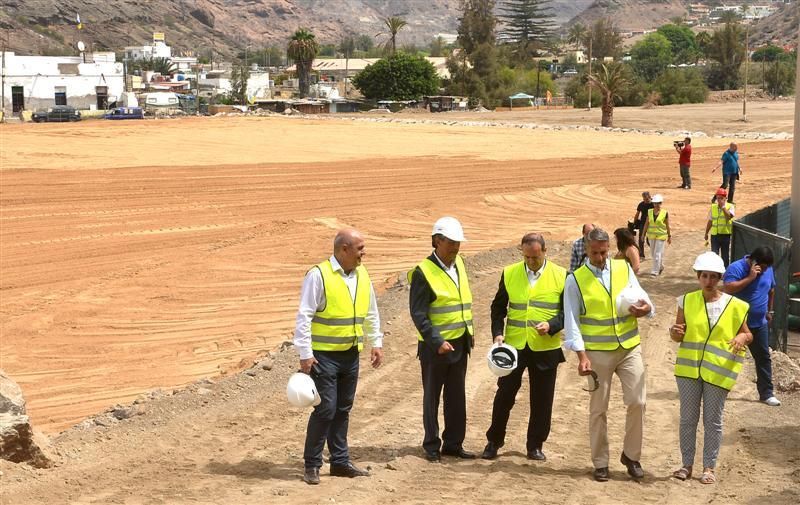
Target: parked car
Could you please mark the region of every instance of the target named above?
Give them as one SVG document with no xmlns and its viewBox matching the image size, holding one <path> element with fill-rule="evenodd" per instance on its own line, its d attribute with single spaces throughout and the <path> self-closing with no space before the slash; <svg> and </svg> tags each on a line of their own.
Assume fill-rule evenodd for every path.
<svg viewBox="0 0 800 505">
<path fill-rule="evenodd" d="M 578 73 L 576 69 L 572 68 L 564 71 L 563 74 L 565 76 L 573 76 L 578 75 Z"/>
<path fill-rule="evenodd" d="M 104 115 L 105 119 L 117 120 L 128 119 L 144 119 L 144 112 L 142 108 L 138 107 L 120 107 L 113 110 L 109 113 Z"/>
<path fill-rule="evenodd" d="M 49 109 L 41 109 L 33 113 L 32 118 L 33 122 L 69 122 L 81 120 L 81 115 L 73 106 L 55 106 Z"/>
</svg>

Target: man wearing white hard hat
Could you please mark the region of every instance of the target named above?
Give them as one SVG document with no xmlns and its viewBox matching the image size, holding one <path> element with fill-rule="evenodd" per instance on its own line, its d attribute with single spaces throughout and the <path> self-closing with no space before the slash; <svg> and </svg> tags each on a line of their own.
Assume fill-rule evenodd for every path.
<svg viewBox="0 0 800 505">
<path fill-rule="evenodd" d="M 304 450 L 305 467 L 303 480 L 311 485 L 320 483 L 319 472 L 323 462 L 322 455 L 326 441 L 330 454 L 330 476 L 349 477 L 368 476 L 368 472 L 356 467 L 350 459 L 347 438 L 349 418 L 355 395 L 359 370 L 359 353 L 363 349 L 365 336 L 371 341 L 371 365 L 377 368 L 381 364 L 383 357 L 379 315 L 374 290 L 367 271 L 361 264 L 365 251 L 364 239 L 358 231 L 351 229 L 342 229 L 335 236 L 333 255 L 309 270 L 303 282 L 293 344 L 300 355 L 300 371 L 310 374 L 315 383 L 319 399 L 309 419 Z"/>
<path fill-rule="evenodd" d="M 597 374 L 598 387 L 591 393 L 589 424 L 591 455 L 594 468 L 593 478 L 602 483 L 609 479 L 609 445 L 607 431 L 607 413 L 613 374 L 618 376 L 622 386 L 624 403 L 627 409 L 623 449 L 620 460 L 632 478 L 639 480 L 645 475 L 639 462 L 642 450 L 644 415 L 646 402 L 645 375 L 637 318 L 654 315 L 654 306 L 648 295 L 641 288 L 635 275 L 626 260 L 609 259 L 609 235 L 603 229 L 596 228 L 587 234 L 587 261 L 567 278 L 564 291 L 565 347 L 576 352 L 579 359 L 578 371 L 580 375 L 588 375 L 593 371 Z"/>
<path fill-rule="evenodd" d="M 652 197 L 653 208 L 648 211 L 643 231 L 650 243 L 653 259 L 653 263 L 651 273 L 652 276 L 658 276 L 663 272 L 664 266 L 664 257 L 666 244 L 671 244 L 671 233 L 668 213 L 663 207 L 663 195 L 657 194 Z"/>
<path fill-rule="evenodd" d="M 423 389 L 423 423 L 425 433 L 422 446 L 427 460 L 433 462 L 439 461 L 442 455 L 472 460 L 476 455 L 465 450 L 463 444 L 466 432 L 466 406 L 465 383 L 468 357 L 474 344 L 472 314 L 472 296 L 463 259 L 458 254 L 461 242 L 466 241 L 460 221 L 452 217 L 443 217 L 435 222 L 431 236 L 433 252 L 408 273 L 410 284 L 410 313 L 418 333 L 418 356 L 421 364 Z M 438 417 L 441 394 L 444 392 L 444 430 L 440 439 Z"/>
<path fill-rule="evenodd" d="M 537 233 L 527 233 L 522 238 L 520 247 L 524 260 L 508 266 L 503 270 L 497 292 L 491 306 L 492 332 L 495 344 L 507 343 L 518 351 L 517 367 L 509 375 L 498 378 L 498 388 L 494 398 L 491 425 L 486 433 L 487 443 L 482 455 L 483 459 L 494 459 L 505 441 L 507 423 L 521 385 L 524 371 L 528 369 L 530 408 L 526 440 L 526 451 L 529 459 L 541 461 L 547 460 L 542 448 L 549 435 L 551 424 L 552 410 L 558 365 L 565 361 L 561 346 L 563 322 L 563 293 L 567 270 L 547 259 L 544 237 Z"/>
</svg>

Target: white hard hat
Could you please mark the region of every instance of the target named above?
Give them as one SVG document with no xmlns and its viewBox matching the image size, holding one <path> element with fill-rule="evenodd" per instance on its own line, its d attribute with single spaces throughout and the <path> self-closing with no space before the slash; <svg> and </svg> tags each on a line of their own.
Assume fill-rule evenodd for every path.
<svg viewBox="0 0 800 505">
<path fill-rule="evenodd" d="M 634 305 L 639 301 L 645 299 L 646 295 L 644 291 L 640 288 L 636 288 L 631 286 L 628 286 L 622 290 L 618 296 L 616 302 L 618 316 L 621 317 L 626 316 L 630 314 L 629 309 L 632 305 Z"/>
<path fill-rule="evenodd" d="M 461 223 L 455 218 L 447 216 L 439 219 L 434 224 L 432 232 L 432 236 L 435 235 L 440 234 L 451 240 L 458 242 L 465 242 L 466 240 Z"/>
<path fill-rule="evenodd" d="M 502 344 L 493 344 L 487 355 L 487 360 L 489 369 L 495 376 L 502 377 L 509 375 L 517 366 L 518 361 L 517 356 L 517 350 L 512 346 L 504 343 Z"/>
<path fill-rule="evenodd" d="M 694 271 L 705 271 L 716 272 L 722 274 L 726 273 L 723 259 L 715 253 L 710 251 L 706 251 L 698 256 L 695 261 L 693 267 Z"/>
<path fill-rule="evenodd" d="M 307 374 L 301 372 L 297 372 L 290 377 L 287 386 L 287 397 L 290 404 L 296 407 L 301 407 L 301 408 L 320 405 L 321 400 L 315 384 L 312 378 Z"/>
<path fill-rule="evenodd" d="M 655 194 L 652 199 L 652 203 L 663 203 L 664 200 L 662 195 L 660 194 Z"/>
</svg>

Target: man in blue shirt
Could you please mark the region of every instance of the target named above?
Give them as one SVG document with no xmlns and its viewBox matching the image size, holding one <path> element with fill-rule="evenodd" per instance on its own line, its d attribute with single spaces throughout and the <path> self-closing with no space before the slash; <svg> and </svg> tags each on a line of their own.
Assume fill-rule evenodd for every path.
<svg viewBox="0 0 800 505">
<path fill-rule="evenodd" d="M 723 175 L 721 187 L 727 190 L 730 185 L 728 193 L 728 202 L 734 203 L 734 195 L 736 183 L 742 170 L 739 164 L 739 156 L 737 144 L 732 142 L 727 150 L 723 154 L 719 163 L 712 170 L 712 174 L 722 166 L 723 171 Z"/>
<path fill-rule="evenodd" d="M 769 344 L 769 323 L 772 321 L 775 283 L 772 266 L 774 262 L 773 251 L 768 247 L 763 246 L 757 248 L 743 258 L 730 264 L 723 277 L 723 291 L 749 303 L 750 307 L 747 320 L 747 324 L 753 335 L 753 341 L 748 345 L 756 365 L 757 377 L 757 387 L 760 401 L 772 406 L 780 406 L 780 401 L 773 395 L 772 372 Z"/>
</svg>

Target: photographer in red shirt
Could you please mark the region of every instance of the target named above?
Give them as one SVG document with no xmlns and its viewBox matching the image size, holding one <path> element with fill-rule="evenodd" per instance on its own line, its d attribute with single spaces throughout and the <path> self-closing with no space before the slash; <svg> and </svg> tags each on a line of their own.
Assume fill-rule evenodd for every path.
<svg viewBox="0 0 800 505">
<path fill-rule="evenodd" d="M 684 189 L 691 189 L 691 178 L 690 174 L 691 156 L 692 151 L 691 144 L 691 138 L 686 137 L 683 142 L 678 141 L 674 142 L 674 146 L 679 155 L 680 174 L 682 179 L 682 184 L 677 188 Z"/>
</svg>

